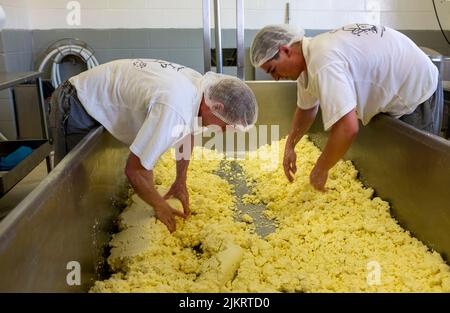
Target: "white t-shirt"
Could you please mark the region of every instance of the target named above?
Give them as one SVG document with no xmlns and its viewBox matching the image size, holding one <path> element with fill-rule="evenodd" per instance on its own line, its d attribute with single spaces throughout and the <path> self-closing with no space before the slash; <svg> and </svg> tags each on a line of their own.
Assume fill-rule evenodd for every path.
<svg viewBox="0 0 450 313">
<path fill-rule="evenodd" d="M 194 130 L 202 95 L 200 89 L 202 74 L 183 66 L 165 61 L 149 59 L 137 60 L 119 60 L 104 64 L 71 78 L 70 83 L 76 88 L 78 97 L 88 113 L 101 124 L 117 139 L 130 146 L 130 150 L 140 158 L 142 166 L 149 170 L 153 168 L 160 156 L 186 134 L 186 129 Z"/>
<path fill-rule="evenodd" d="M 430 98 L 437 88 L 438 80 L 438 70 L 425 53 L 407 37 L 399 32 L 387 27 L 364 24 L 352 24 L 333 31 L 322 34 L 312 38 L 304 38 L 302 48 L 308 69 L 302 73 L 298 80 L 298 108 L 309 109 L 315 106 L 319 100 L 322 113 L 324 127 L 326 131 L 342 117 L 355 108 L 358 117 L 365 126 L 377 113 L 385 112 L 397 118 L 403 115 L 412 113 L 418 105 Z"/>
</svg>

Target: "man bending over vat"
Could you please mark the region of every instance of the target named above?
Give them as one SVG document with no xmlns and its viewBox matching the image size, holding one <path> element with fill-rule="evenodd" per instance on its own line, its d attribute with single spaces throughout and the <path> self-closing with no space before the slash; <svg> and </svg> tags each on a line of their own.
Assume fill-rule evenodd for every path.
<svg viewBox="0 0 450 313">
<path fill-rule="evenodd" d="M 184 66 L 160 60 L 146 59 L 148 60 L 119 60 L 104 64 L 73 77 L 57 88 L 52 98 L 51 121 L 55 150 L 55 165 L 91 130 L 101 125 L 120 141 L 130 146 L 130 154 L 126 165 L 125 172 L 131 185 L 139 196 L 154 208 L 156 217 L 172 232 L 176 229 L 175 216 L 186 218 L 189 214 L 189 199 L 186 184 L 188 165 L 193 146 L 193 132 L 199 119 L 202 126 L 217 126 L 224 131 L 228 125 L 245 130 L 256 122 L 258 109 L 255 96 L 249 87 L 237 78 L 210 72 L 204 75 Z M 176 148 L 176 179 L 166 195 L 162 198 L 154 186 L 152 170 L 160 156 L 173 145 L 190 148 L 189 154 Z M 178 211 L 169 205 L 166 200 L 171 196 L 178 198 L 183 205 L 184 213 Z"/>
<path fill-rule="evenodd" d="M 345 154 L 359 130 L 358 119 L 365 125 L 378 113 L 386 113 L 420 129 L 438 135 L 443 108 L 443 92 L 438 70 L 428 57 L 407 36 L 387 27 L 364 24 L 353 24 L 310 38 L 304 37 L 304 30 L 286 25 L 274 25 L 266 26 L 257 33 L 252 43 L 250 52 L 252 64 L 263 69 L 276 80 L 283 79 L 297 80 L 298 91 L 297 108 L 286 144 L 283 165 L 286 176 L 292 183 L 296 168 L 296 159 L 295 146 L 312 125 L 320 106 L 325 130 L 331 130 L 325 147 L 310 175 L 310 183 L 318 190 L 324 190 L 329 171 Z"/>
</svg>

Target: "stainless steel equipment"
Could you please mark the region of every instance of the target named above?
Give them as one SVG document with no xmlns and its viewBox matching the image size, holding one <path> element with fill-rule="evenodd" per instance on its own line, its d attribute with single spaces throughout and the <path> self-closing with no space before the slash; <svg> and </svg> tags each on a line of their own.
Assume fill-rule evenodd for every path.
<svg viewBox="0 0 450 313">
<path fill-rule="evenodd" d="M 94 279 L 100 278 L 104 260 L 105 248 L 113 228 L 113 221 L 120 211 L 115 205 L 124 190 L 125 178 L 123 170 L 128 149 L 99 128 L 92 133 L 53 170 L 38 187 L 34 190 L 0 223 L 0 292 L 19 292 L 32 291 L 36 292 L 87 291 Z M 72 287 L 67 284 L 66 276 L 69 272 L 66 267 L 70 261 L 77 261 L 81 266 L 81 285 Z"/>
<path fill-rule="evenodd" d="M 246 214 L 252 218 L 256 233 L 262 238 L 276 231 L 276 223 L 272 220 L 268 218 L 263 214 L 266 209 L 266 205 L 262 204 L 247 204 L 243 202 L 244 195 L 253 193 L 247 184 L 245 172 L 238 162 L 234 161 L 227 161 L 223 160 L 215 174 L 224 179 L 231 185 L 234 190 L 234 193 L 236 201 L 236 208 L 238 212 L 235 216 L 235 220 L 242 221 L 243 215 Z M 225 169 L 227 165 L 231 168 L 231 171 Z"/>
<path fill-rule="evenodd" d="M 13 152 L 20 147 L 30 147 L 33 151 L 31 154 L 9 171 L 0 171 L 0 196 L 2 196 L 10 190 L 27 175 L 38 165 L 42 162 L 42 160 L 49 156 L 52 149 L 47 140 L 25 140 L 3 141 L 0 142 L 0 157 L 3 157 Z"/>
<path fill-rule="evenodd" d="M 40 119 L 40 124 L 42 132 L 42 140 L 27 141 L 19 140 L 4 141 L 0 142 L 0 156 L 4 156 L 9 154 L 22 145 L 32 148 L 33 152 L 16 166 L 10 170 L 5 172 L 0 172 L 0 196 L 2 196 L 12 188 L 32 170 L 45 158 L 47 166 L 47 171 L 51 172 L 51 162 L 50 158 L 51 146 L 49 142 L 48 130 L 46 117 L 41 78 L 41 72 L 30 72 L 12 73 L 0 72 L 0 90 L 7 89 L 29 81 L 34 81 L 36 90 L 37 103 Z M 20 133 L 16 122 L 17 134 L 20 138 Z M 0 132 L 0 138 L 4 137 Z"/>
<path fill-rule="evenodd" d="M 244 33 L 244 0 L 236 0 L 236 36 L 237 58 L 237 77 L 244 80 L 245 62 Z M 203 16 L 203 41 L 204 63 L 204 71 L 205 73 L 211 70 L 211 50 L 210 16 L 211 0 L 202 0 L 203 8 L 202 12 Z M 214 0 L 215 43 L 216 61 L 216 73 L 223 73 L 222 37 L 220 0 Z"/>
<path fill-rule="evenodd" d="M 123 171 L 128 150 L 100 128 L 92 133 L 59 164 L 39 186 L 0 223 L 0 291 L 46 291 L 63 292 L 86 291 L 99 276 L 98 266 L 104 261 L 106 244 L 114 227 L 113 221 L 120 211 L 112 202 L 119 200 L 126 181 Z M 386 116 L 378 116 L 367 127 L 361 127 L 358 137 L 347 155 L 360 171 L 360 179 L 366 184 L 374 188 L 378 195 L 391 203 L 393 215 L 397 218 L 401 225 L 429 246 L 441 253 L 448 260 L 450 251 L 450 143 L 438 137 L 425 134 L 399 121 Z M 247 82 L 255 92 L 260 106 L 259 124 L 280 124 L 280 133 L 283 137 L 288 132 L 296 103 L 296 82 Z M 69 261 L 78 261 L 81 266 L 81 286 L 70 286 L 65 282 L 69 271 L 66 267 Z M 309 135 L 317 145 L 323 146 L 327 135 L 323 131 L 322 122 L 319 115 Z"/>
</svg>

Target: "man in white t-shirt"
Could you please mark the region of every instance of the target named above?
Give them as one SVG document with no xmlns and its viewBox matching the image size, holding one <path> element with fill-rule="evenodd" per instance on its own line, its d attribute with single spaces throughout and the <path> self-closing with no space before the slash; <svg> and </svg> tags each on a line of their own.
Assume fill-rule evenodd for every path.
<svg viewBox="0 0 450 313">
<path fill-rule="evenodd" d="M 228 125 L 245 130 L 255 123 L 257 118 L 257 105 L 255 97 L 250 88 L 237 78 L 210 72 L 204 75 L 181 65 L 161 60 L 148 59 L 144 60 L 127 60 L 115 61 L 101 65 L 69 79 L 56 90 L 52 98 L 51 121 L 55 150 L 55 163 L 59 162 L 88 132 L 101 125 L 116 138 L 130 147 L 130 152 L 125 171 L 130 183 L 138 195 L 154 208 L 156 217 L 172 232 L 176 229 L 175 216 L 186 217 L 189 213 L 189 205 L 186 178 L 189 161 L 193 146 L 193 133 L 200 119 L 202 126 L 216 125 L 224 131 Z M 168 193 L 162 198 L 154 187 L 153 176 L 153 169 L 160 156 L 174 144 L 181 148 L 176 148 L 176 179 Z M 164 200 L 171 196 L 177 197 L 183 203 L 184 213 L 177 211 Z M 181 151 L 188 146 L 191 151 Z"/>
<path fill-rule="evenodd" d="M 324 190 L 329 171 L 346 152 L 359 131 L 358 118 L 365 126 L 377 113 L 385 113 L 402 120 L 422 130 L 438 134 L 440 121 L 442 117 L 443 95 L 438 69 L 424 53 L 408 38 L 399 32 L 387 27 L 364 24 L 353 24 L 310 38 L 304 37 L 304 30 L 287 25 L 276 25 L 266 26 L 257 33 L 253 41 L 250 54 L 253 65 L 262 68 L 276 80 L 283 79 L 297 80 L 298 90 L 297 109 L 286 145 L 283 164 L 286 176 L 292 183 L 296 168 L 295 146 L 312 125 L 320 106 L 325 130 L 331 130 L 327 143 L 310 176 L 310 182 L 317 190 Z"/>
</svg>

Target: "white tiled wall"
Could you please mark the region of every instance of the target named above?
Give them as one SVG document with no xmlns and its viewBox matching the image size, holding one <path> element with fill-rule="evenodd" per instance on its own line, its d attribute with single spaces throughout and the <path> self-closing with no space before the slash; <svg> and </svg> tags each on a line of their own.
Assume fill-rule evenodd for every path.
<svg viewBox="0 0 450 313">
<path fill-rule="evenodd" d="M 7 28 L 24 28 L 41 29 L 64 28 L 202 28 L 202 0 L 78 0 L 81 6 L 81 24 L 77 26 L 69 26 L 65 20 L 69 11 L 66 7 L 70 0 L 0 0 L 7 14 Z M 291 14 L 291 23 L 295 23 L 309 29 L 329 29 L 352 22 L 364 22 L 379 23 L 399 29 L 439 29 L 435 18 L 431 0 L 244 0 L 245 6 L 245 26 L 249 29 L 256 29 L 270 23 L 283 23 L 285 19 L 285 11 L 286 3 L 290 2 Z M 222 28 L 235 28 L 235 0 L 222 0 Z M 450 25 L 450 0 L 436 0 L 444 27 L 448 29 Z"/>
<path fill-rule="evenodd" d="M 28 0 L 0 0 L 0 4 L 5 11 L 6 19 L 5 28 L 12 29 L 26 29 L 30 28 L 30 20 L 28 4 Z"/>
<path fill-rule="evenodd" d="M 29 20 L 30 22 L 28 4 L 28 0 L 0 0 L 0 4 L 5 11 L 6 19 L 5 28 L 14 29 L 27 29 L 30 27 Z M 0 92 L 0 132 L 9 139 L 15 139 L 17 134 L 16 133 L 13 110 L 13 103 L 9 93 L 6 89 Z M 7 60 L 11 61 L 16 58 L 20 58 L 24 54 L 17 54 L 13 51 L 16 47 L 6 47 L 3 38 L 0 38 L 1 43 L 0 56 L 0 71 L 5 71 Z M 31 60 L 31 53 L 30 55 L 30 62 Z"/>
</svg>

